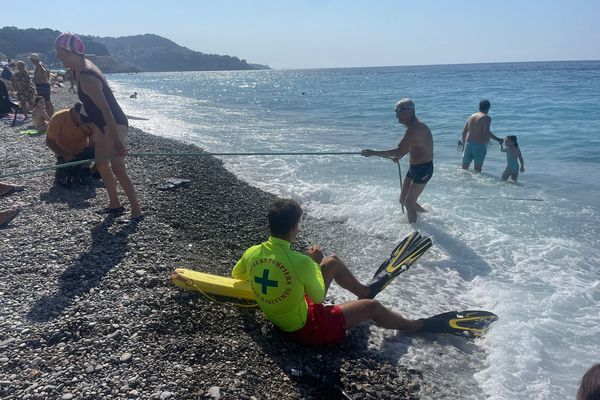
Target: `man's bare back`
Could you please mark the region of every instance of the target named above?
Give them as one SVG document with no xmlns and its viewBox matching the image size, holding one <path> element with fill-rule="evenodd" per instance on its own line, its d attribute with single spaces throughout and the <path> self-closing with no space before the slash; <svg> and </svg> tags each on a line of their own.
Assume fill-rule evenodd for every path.
<svg viewBox="0 0 600 400">
<path fill-rule="evenodd" d="M 490 131 L 491 119 L 488 114 L 491 105 L 488 100 L 482 100 L 479 104 L 479 111 L 471 115 L 468 119 L 463 130 L 462 137 L 463 153 L 462 168 L 466 170 L 473 160 L 475 164 L 474 168 L 476 172 L 481 172 L 482 167 L 487 151 L 487 144 L 492 138 L 500 143 L 503 141 Z"/>
<path fill-rule="evenodd" d="M 482 144 L 486 144 L 490 141 L 491 135 L 490 137 L 491 132 L 490 131 L 491 119 L 488 115 L 482 112 L 478 112 L 471 115 L 468 119 L 464 129 L 463 136 L 463 143 L 472 142 Z"/>
<path fill-rule="evenodd" d="M 49 82 L 49 72 L 47 68 L 40 62 L 36 65 L 36 67 L 34 73 L 33 82 L 36 84 L 48 84 Z"/>
</svg>

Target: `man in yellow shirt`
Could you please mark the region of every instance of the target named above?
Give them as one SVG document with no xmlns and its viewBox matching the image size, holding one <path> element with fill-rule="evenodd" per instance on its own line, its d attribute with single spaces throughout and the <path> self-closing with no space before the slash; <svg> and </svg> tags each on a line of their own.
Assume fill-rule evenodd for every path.
<svg viewBox="0 0 600 400">
<path fill-rule="evenodd" d="M 81 104 L 77 103 L 74 107 L 56 112 L 51 118 L 47 128 L 46 145 L 56 154 L 57 160 L 57 165 L 69 162 L 79 161 L 94 158 L 94 144 L 91 137 L 94 129 L 87 124 L 82 122 L 80 112 L 81 108 Z M 73 178 L 78 178 L 83 185 L 89 183 L 89 177 L 90 173 L 89 164 L 56 169 L 56 179 L 58 183 L 65 187 L 69 187 Z"/>
<path fill-rule="evenodd" d="M 274 201 L 268 214 L 271 235 L 266 242 L 249 248 L 235 266 L 232 272 L 234 278 L 248 280 L 256 295 L 257 303 L 268 319 L 285 332 L 290 340 L 306 345 L 319 346 L 343 342 L 347 330 L 364 321 L 371 320 L 383 328 L 411 331 L 420 331 L 424 324 L 423 320 L 409 320 L 383 306 L 376 300 L 366 298 L 371 295 L 369 286 L 360 283 L 342 261 L 336 256 L 325 256 L 319 246 L 311 246 L 307 255 L 291 250 L 291 244 L 297 237 L 302 209 L 296 201 L 288 199 Z M 333 281 L 356 295 L 360 299 L 343 304 L 323 306 L 322 302 L 329 287 Z"/>
</svg>

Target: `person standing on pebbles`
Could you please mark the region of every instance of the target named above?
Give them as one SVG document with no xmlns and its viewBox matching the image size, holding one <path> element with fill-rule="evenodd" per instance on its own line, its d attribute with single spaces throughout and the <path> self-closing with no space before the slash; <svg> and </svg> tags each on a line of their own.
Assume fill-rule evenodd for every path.
<svg viewBox="0 0 600 400">
<path fill-rule="evenodd" d="M 36 93 L 35 88 L 23 61 L 19 61 L 16 63 L 17 71 L 11 78 L 12 84 L 17 94 L 17 98 L 20 103 L 22 112 L 26 120 L 28 116 L 28 105 L 33 106 L 34 100 Z"/>
<path fill-rule="evenodd" d="M 109 205 L 98 212 L 106 214 L 118 214 L 124 211 L 117 194 L 117 181 L 120 183 L 129 201 L 131 209 L 130 219 L 137 221 L 143 219 L 143 214 L 139 204 L 134 186 L 126 171 L 124 156 L 128 154 L 123 142 L 128 130 L 128 121 L 126 116 L 116 100 L 113 93 L 99 68 L 84 56 L 85 50 L 84 44 L 78 35 L 70 33 L 62 33 L 57 37 L 55 44 L 57 55 L 65 67 L 72 70 L 77 86 L 78 97 L 83 105 L 82 112 L 82 118 L 84 122 L 93 124 L 95 128 L 92 136 L 95 142 L 96 160 L 96 165 L 109 196 Z"/>
</svg>

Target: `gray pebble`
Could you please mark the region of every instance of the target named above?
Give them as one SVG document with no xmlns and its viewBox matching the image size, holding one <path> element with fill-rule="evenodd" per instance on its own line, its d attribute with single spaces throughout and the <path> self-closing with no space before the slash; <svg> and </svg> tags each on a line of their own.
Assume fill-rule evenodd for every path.
<svg viewBox="0 0 600 400">
<path fill-rule="evenodd" d="M 211 396 L 213 399 L 218 400 L 221 398 L 220 387 L 216 386 L 213 386 L 209 388 L 207 392 L 207 395 Z"/>
</svg>

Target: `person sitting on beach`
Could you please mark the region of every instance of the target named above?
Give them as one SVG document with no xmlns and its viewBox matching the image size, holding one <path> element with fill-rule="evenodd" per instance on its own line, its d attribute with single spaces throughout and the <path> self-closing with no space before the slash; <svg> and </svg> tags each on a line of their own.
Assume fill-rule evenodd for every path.
<svg viewBox="0 0 600 400">
<path fill-rule="evenodd" d="M 17 98 L 20 103 L 22 112 L 26 120 L 28 116 L 28 104 L 33 106 L 33 100 L 36 93 L 35 89 L 28 72 L 25 67 L 25 63 L 21 61 L 17 61 L 17 71 L 11 79 L 14 88 L 17 93 Z"/>
<path fill-rule="evenodd" d="M 345 339 L 346 331 L 362 322 L 371 320 L 381 327 L 409 332 L 441 332 L 435 324 L 434 318 L 419 320 L 410 320 L 385 307 L 376 300 L 370 298 L 370 287 L 359 282 L 338 256 L 325 256 L 319 246 L 310 246 L 307 255 L 291 250 L 291 244 L 297 237 L 299 229 L 299 222 L 303 212 L 301 206 L 293 199 L 278 199 L 272 204 L 268 213 L 270 236 L 267 241 L 246 250 L 233 269 L 232 274 L 234 278 L 249 281 L 256 295 L 256 300 L 260 308 L 268 319 L 286 334 L 287 338 L 298 343 L 311 346 L 318 346 L 339 343 Z M 326 306 L 322 304 L 328 289 L 333 281 L 356 295 L 360 299 L 337 305 Z"/>
<path fill-rule="evenodd" d="M 410 157 L 410 167 L 404 179 L 400 196 L 400 203 L 406 207 L 407 211 L 408 222 L 414 224 L 417 220 L 417 212 L 427 212 L 416 202 L 433 174 L 433 138 L 430 129 L 415 116 L 415 107 L 413 101 L 407 98 L 403 98 L 395 105 L 395 114 L 399 122 L 407 127 L 406 131 L 397 148 L 383 151 L 376 151 L 368 149 L 362 150 L 361 154 L 366 157 L 375 156 L 394 159 L 396 162 L 408 153 Z"/>
<path fill-rule="evenodd" d="M 502 143 L 500 143 L 500 147 L 501 151 L 506 153 L 507 161 L 507 166 L 505 170 L 502 175 L 502 180 L 505 181 L 510 177 L 514 181 L 516 182 L 520 171 L 522 174 L 524 171 L 524 163 L 522 155 L 517 142 L 517 137 L 513 135 L 509 135 L 504 140 L 504 144 L 506 144 L 506 148 L 503 147 Z M 521 166 L 519 167 L 519 161 Z"/>
<path fill-rule="evenodd" d="M 596 400 L 600 399 L 600 364 L 595 364 L 586 372 L 582 378 L 577 394 L 576 400 Z"/>
<path fill-rule="evenodd" d="M 83 105 L 84 114 L 83 121 L 92 123 L 94 130 L 93 136 L 96 152 L 96 165 L 107 190 L 109 199 L 109 205 L 100 212 L 109 213 L 121 213 L 124 209 L 120 202 L 117 192 L 117 181 L 120 183 L 129 201 L 131 209 L 130 219 L 134 221 L 140 220 L 143 216 L 132 181 L 127 174 L 124 157 L 128 154 L 123 142 L 128 130 L 128 121 L 125 114 L 115 99 L 114 95 L 100 69 L 84 56 L 85 48 L 82 40 L 78 35 L 70 33 L 61 33 L 55 41 L 55 45 L 58 59 L 62 61 L 64 66 L 73 70 L 78 90 L 78 96 Z"/>
<path fill-rule="evenodd" d="M 45 107 L 49 115 L 52 116 L 54 112 L 54 109 L 50 97 L 51 93 L 50 82 L 50 73 L 46 66 L 41 62 L 38 54 L 33 54 L 30 56 L 30 60 L 35 67 L 33 82 L 36 88 L 37 94 L 43 97 L 45 102 Z"/>
<path fill-rule="evenodd" d="M 93 141 L 91 137 L 95 129 L 89 124 L 83 123 L 80 113 L 82 107 L 81 103 L 77 103 L 73 108 L 60 110 L 53 115 L 47 127 L 46 146 L 55 153 L 58 165 L 68 162 L 79 161 L 94 158 L 95 154 Z M 79 179 L 80 184 L 88 184 L 90 180 L 90 173 L 89 164 L 81 164 L 76 166 L 61 168 L 57 169 L 55 173 L 56 182 L 65 187 L 69 187 L 74 179 Z"/>
<path fill-rule="evenodd" d="M 32 121 L 34 125 L 36 130 L 41 131 L 46 131 L 50 118 L 47 113 L 45 107 L 45 103 L 44 98 L 40 96 L 36 96 L 34 102 L 34 107 L 32 113 Z"/>
<path fill-rule="evenodd" d="M 472 161 L 474 161 L 474 169 L 477 173 L 482 171 L 482 166 L 486 156 L 488 143 L 491 137 L 500 143 L 503 141 L 490 131 L 491 122 L 491 118 L 488 114 L 491 105 L 488 100 L 482 100 L 479 104 L 479 112 L 472 114 L 468 119 L 463 131 L 461 144 L 463 148 L 463 153 L 462 168 L 466 170 L 468 169 Z"/>
</svg>

